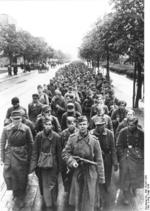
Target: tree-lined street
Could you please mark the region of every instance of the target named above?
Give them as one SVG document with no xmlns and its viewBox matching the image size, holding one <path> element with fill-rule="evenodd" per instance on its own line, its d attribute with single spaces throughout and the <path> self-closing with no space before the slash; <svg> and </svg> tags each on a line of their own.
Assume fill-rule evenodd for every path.
<svg viewBox="0 0 150 211">
<path fill-rule="evenodd" d="M 132 0 L 66 1 L 37 1 L 33 2 L 14 2 L 14 4 L 0 3 L 0 135 L 0 195 L 1 209 L 5 211 L 143 211 L 146 206 L 144 199 L 145 194 L 144 189 L 144 163 L 145 159 L 144 118 L 144 12 L 144 0 Z"/>
</svg>

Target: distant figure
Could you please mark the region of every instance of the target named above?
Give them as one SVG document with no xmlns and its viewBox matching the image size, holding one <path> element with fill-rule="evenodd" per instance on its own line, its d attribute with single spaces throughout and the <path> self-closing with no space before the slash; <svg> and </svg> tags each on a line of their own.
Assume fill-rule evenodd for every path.
<svg viewBox="0 0 150 211">
<path fill-rule="evenodd" d="M 10 64 L 8 66 L 8 75 L 11 76 L 12 76 L 12 68 Z"/>
<path fill-rule="evenodd" d="M 14 75 L 17 75 L 18 71 L 17 63 L 14 63 L 13 68 Z"/>
</svg>

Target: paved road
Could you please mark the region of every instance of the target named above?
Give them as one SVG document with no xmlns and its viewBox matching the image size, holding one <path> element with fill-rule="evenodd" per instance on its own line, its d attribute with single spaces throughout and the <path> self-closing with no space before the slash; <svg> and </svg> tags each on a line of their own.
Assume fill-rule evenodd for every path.
<svg viewBox="0 0 150 211">
<path fill-rule="evenodd" d="M 11 104 L 10 100 L 12 97 L 17 96 L 20 98 L 20 104 L 26 108 L 28 104 L 31 100 L 32 95 L 36 90 L 37 85 L 40 84 L 48 83 L 49 79 L 53 77 L 57 69 L 55 68 L 46 73 L 40 73 L 40 74 L 36 71 L 26 74 L 21 77 L 12 79 L 11 80 L 0 83 L 0 121 L 0 134 L 3 126 L 3 121 L 5 117 L 7 109 Z M 113 175 L 113 184 L 111 185 L 110 192 L 106 197 L 108 201 L 108 204 L 110 204 L 110 208 L 104 210 L 107 211 L 143 211 L 138 208 L 136 208 L 140 206 L 134 205 L 137 203 L 137 199 L 134 199 L 129 207 L 123 207 L 121 204 L 121 194 L 117 204 L 115 207 L 114 202 L 117 188 L 118 178 L 118 173 Z M 122 76 L 114 74 L 111 74 L 116 94 L 116 96 L 124 99 L 130 104 L 131 95 L 130 94 L 131 90 L 130 87 L 132 87 L 132 82 L 128 79 Z M 33 178 L 32 185 L 30 186 L 26 201 L 27 202 L 26 207 L 21 211 L 43 211 L 41 207 L 41 202 L 37 183 L 35 178 Z M 12 206 L 11 199 L 8 203 L 8 199 L 12 197 L 6 192 L 5 188 L 1 186 L 0 193 L 0 198 L 3 198 L 3 203 L 4 207 L 3 210 L 10 211 L 12 210 Z M 58 200 L 58 211 L 71 211 L 71 209 L 65 209 L 63 203 L 64 198 L 63 195 L 63 189 L 62 182 L 60 182 L 59 188 L 60 190 Z M 1 179 L 0 184 L 2 184 L 2 171 L 0 168 L 0 177 Z M 143 197 L 143 196 L 140 190 L 140 196 Z"/>
</svg>

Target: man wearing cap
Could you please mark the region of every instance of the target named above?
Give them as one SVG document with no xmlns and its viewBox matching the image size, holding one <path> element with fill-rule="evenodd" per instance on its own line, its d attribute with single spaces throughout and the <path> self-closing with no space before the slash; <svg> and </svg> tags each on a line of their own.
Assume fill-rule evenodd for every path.
<svg viewBox="0 0 150 211">
<path fill-rule="evenodd" d="M 69 116 L 67 118 L 67 127 L 66 129 L 62 131 L 61 136 L 61 147 L 62 151 L 64 149 L 70 135 L 74 133 L 77 133 L 78 132 L 78 128 L 76 127 L 76 123 L 77 121 L 75 117 Z M 67 166 L 65 162 L 63 160 L 62 163 L 62 169 L 61 167 L 62 172 L 62 176 L 65 192 L 69 193 L 70 186 L 71 182 L 72 175 L 72 171 L 71 170 L 68 174 L 67 171 Z"/>
<path fill-rule="evenodd" d="M 51 208 L 55 206 L 56 204 L 57 197 L 58 193 L 58 175 L 60 171 L 61 165 L 61 156 L 60 141 L 60 137 L 57 133 L 53 131 L 52 127 L 52 123 L 50 118 L 48 118 L 44 120 L 43 125 L 43 130 L 37 134 L 35 141 L 34 148 L 32 156 L 32 162 L 30 168 L 30 172 L 32 172 L 35 170 L 39 182 L 40 192 L 43 198 L 42 197 L 45 206 L 46 204 L 46 207 Z M 41 154 L 42 155 L 46 155 L 49 160 L 45 167 L 45 161 L 46 159 L 40 161 Z"/>
<path fill-rule="evenodd" d="M 64 96 L 63 98 L 62 94 L 60 90 L 55 90 L 55 95 L 52 99 L 51 103 L 52 113 L 54 115 L 58 118 L 59 122 L 61 122 L 61 119 L 63 114 L 66 110 L 66 106 Z"/>
<path fill-rule="evenodd" d="M 96 128 L 90 131 L 91 133 L 92 134 L 98 138 L 101 148 L 104 162 L 105 176 L 105 180 L 104 189 L 107 193 L 111 182 L 112 168 L 113 165 L 116 172 L 118 169 L 117 159 L 115 146 L 114 139 L 112 131 L 108 130 L 106 127 L 106 125 L 105 118 L 101 117 L 99 117 L 95 123 Z"/>
<path fill-rule="evenodd" d="M 75 207 L 75 211 L 80 211 L 78 210 L 87 211 L 94 211 L 95 203 L 97 202 L 96 199 L 97 194 L 96 193 L 99 189 L 99 185 L 97 184 L 101 184 L 105 183 L 104 167 L 103 162 L 101 149 L 98 141 L 97 138 L 88 132 L 88 122 L 86 116 L 81 116 L 78 120 L 78 124 L 79 132 L 78 132 L 74 134 L 70 135 L 67 143 L 62 153 L 62 157 L 65 161 L 68 167 L 73 168 L 74 170 L 69 196 L 69 204 Z M 87 160 L 96 162 L 98 164 L 91 164 L 83 162 L 77 161 L 79 160 L 73 157 L 74 156 L 78 156 Z"/>
<path fill-rule="evenodd" d="M 72 103 L 68 103 L 67 106 L 67 112 L 66 112 L 62 115 L 61 124 L 62 130 L 66 129 L 67 127 L 67 117 L 70 116 L 71 116 L 77 119 L 80 115 L 81 117 L 81 114 L 79 112 L 75 111 L 75 105 Z"/>
<path fill-rule="evenodd" d="M 81 106 L 79 102 L 75 100 L 75 96 L 72 92 L 72 94 L 68 94 L 65 96 L 65 100 L 66 104 L 70 103 L 74 103 L 75 107 L 76 112 L 77 111 L 81 114 L 82 114 L 82 110 Z"/>
<path fill-rule="evenodd" d="M 96 115 L 97 111 L 97 106 L 100 105 L 104 107 L 105 113 L 106 114 L 108 114 L 109 113 L 108 108 L 104 103 L 104 100 L 102 95 L 97 95 L 96 97 L 96 101 L 94 105 L 92 105 L 91 110 L 90 117 L 91 117 L 95 115 Z"/>
<path fill-rule="evenodd" d="M 123 119 L 126 118 L 127 113 L 126 106 L 126 102 L 124 101 L 120 101 L 118 104 L 118 109 L 114 110 L 111 115 L 112 123 L 113 123 L 114 133 L 116 133 L 116 130 L 120 122 L 122 122 Z"/>
<path fill-rule="evenodd" d="M 116 145 L 117 145 L 117 151 L 120 167 L 120 188 L 122 189 L 124 197 L 123 203 L 126 205 L 130 204 L 129 203 L 129 197 L 132 197 L 136 195 L 136 189 L 139 188 L 143 188 L 144 182 L 144 132 L 138 126 L 138 120 L 137 118 L 133 118 L 133 119 L 129 121 L 128 126 L 122 129 L 119 134 Z"/>
<path fill-rule="evenodd" d="M 47 105 L 44 105 L 42 108 L 42 114 L 39 115 L 35 124 L 36 133 L 37 132 L 42 131 L 43 129 L 43 121 L 44 123 L 45 119 L 49 119 L 50 118 L 52 122 L 53 128 L 54 131 L 58 133 L 62 132 L 61 131 L 61 127 L 57 118 L 58 117 L 53 116 L 51 113 L 51 107 Z"/>
<path fill-rule="evenodd" d="M 11 115 L 11 117 L 12 123 L 5 127 L 4 128 L 2 133 L 0 146 L 1 156 L 1 161 L 4 165 L 4 177 L 6 184 L 8 190 L 13 190 L 13 194 L 19 206 L 23 206 L 23 201 L 26 189 L 28 179 L 29 169 L 31 158 L 32 149 L 33 143 L 33 139 L 30 128 L 24 124 L 22 122 L 21 112 L 19 111 L 13 111 Z"/>
<path fill-rule="evenodd" d="M 43 103 L 42 105 L 39 101 L 39 95 L 37 94 L 33 94 L 32 97 L 32 101 L 28 106 L 28 115 L 30 120 L 35 124 L 36 120 L 38 115 L 41 114 L 42 110 Z"/>
<path fill-rule="evenodd" d="M 86 97 L 83 102 L 82 106 L 83 114 L 87 116 L 88 120 L 90 119 L 90 114 L 92 105 L 94 104 L 93 95 L 90 89 L 86 94 Z"/>
<path fill-rule="evenodd" d="M 38 93 L 39 97 L 39 101 L 42 105 L 43 104 L 49 105 L 49 102 L 48 95 L 45 93 L 44 92 L 42 85 L 38 85 L 37 88 Z"/>
<path fill-rule="evenodd" d="M 92 117 L 90 121 L 90 127 L 89 125 L 90 129 L 94 129 L 95 127 L 95 123 L 100 119 L 98 118 L 102 118 L 102 116 L 105 120 L 105 127 L 113 132 L 113 127 L 111 118 L 106 114 L 105 113 L 104 106 L 98 105 L 96 109 L 97 109 L 97 114 Z"/>
<path fill-rule="evenodd" d="M 27 112 L 25 108 L 21 106 L 20 106 L 19 102 L 19 98 L 17 97 L 15 97 L 11 99 L 11 101 L 12 107 L 8 108 L 6 115 L 6 117 L 4 123 L 4 124 L 8 124 L 6 123 L 9 122 L 9 117 L 10 119 L 11 114 L 13 111 L 22 110 L 24 111 L 26 116 L 27 116 Z"/>
<path fill-rule="evenodd" d="M 25 112 L 21 110 L 20 113 L 21 111 L 22 117 L 22 123 L 28 126 L 30 129 L 32 133 L 33 139 L 33 141 L 36 135 L 36 132 L 34 123 L 28 119 L 26 117 Z"/>
<path fill-rule="evenodd" d="M 122 129 L 128 126 L 129 122 L 133 120 L 135 117 L 135 113 L 133 109 L 128 109 L 127 113 L 127 117 L 123 119 L 123 121 L 119 123 L 118 127 L 117 127 L 115 136 L 117 140 L 117 138 L 121 130 Z M 138 126 L 139 128 L 143 128 L 139 125 Z"/>
</svg>

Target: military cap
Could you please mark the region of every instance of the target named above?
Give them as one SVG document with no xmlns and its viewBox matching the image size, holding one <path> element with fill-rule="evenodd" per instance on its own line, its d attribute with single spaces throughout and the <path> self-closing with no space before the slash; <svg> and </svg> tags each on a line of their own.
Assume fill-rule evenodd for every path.
<svg viewBox="0 0 150 211">
<path fill-rule="evenodd" d="M 14 99 L 13 97 L 11 101 L 12 105 L 17 105 L 15 104 L 19 103 L 19 98 L 18 97 L 14 97 Z"/>
<path fill-rule="evenodd" d="M 125 101 L 121 100 L 120 100 L 118 104 L 119 106 L 122 105 L 126 106 L 127 104 Z"/>
<path fill-rule="evenodd" d="M 105 117 L 99 117 L 95 123 L 95 125 L 102 125 L 106 123 L 105 119 L 103 118 Z"/>
<path fill-rule="evenodd" d="M 72 122 L 76 122 L 76 118 L 72 116 L 68 116 L 67 119 L 67 124 L 71 124 Z"/>
<path fill-rule="evenodd" d="M 44 105 L 42 108 L 42 112 L 44 112 L 51 111 L 51 107 L 48 105 Z"/>
<path fill-rule="evenodd" d="M 19 109 L 18 111 L 12 111 L 11 116 L 13 119 L 17 119 L 21 117 L 22 117 L 22 113 Z"/>
<path fill-rule="evenodd" d="M 86 116 L 81 116 L 79 117 L 78 118 L 78 123 L 85 122 L 83 121 L 88 121 Z"/>
<path fill-rule="evenodd" d="M 36 93 L 31 95 L 33 96 L 31 97 L 35 98 L 39 98 L 39 95 Z"/>
<path fill-rule="evenodd" d="M 71 111 L 74 110 L 75 106 L 73 102 L 72 104 L 71 102 L 67 104 L 67 110 Z"/>
</svg>

